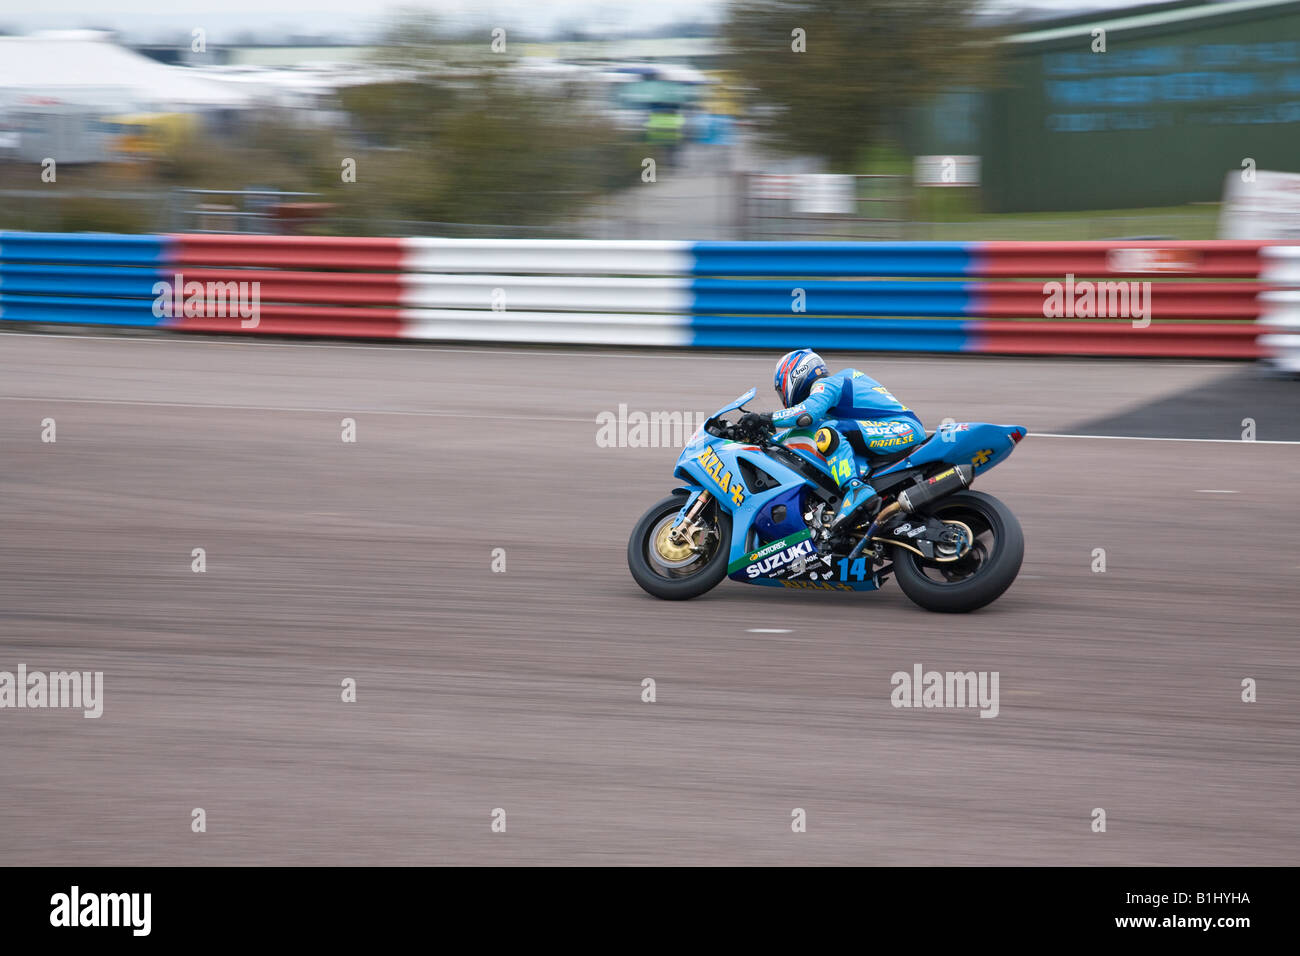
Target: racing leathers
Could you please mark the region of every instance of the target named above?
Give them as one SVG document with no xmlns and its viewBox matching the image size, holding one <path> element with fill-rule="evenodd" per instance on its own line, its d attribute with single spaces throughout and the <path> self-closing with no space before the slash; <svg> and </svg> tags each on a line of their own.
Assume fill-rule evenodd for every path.
<svg viewBox="0 0 1300 956">
<path fill-rule="evenodd" d="M 861 478 L 871 470 L 866 459 L 874 455 L 891 456 L 915 447 L 926 440 L 925 428 L 917 416 L 874 379 L 855 369 L 847 369 L 814 382 L 805 401 L 772 414 L 773 425 L 779 428 L 796 429 L 816 429 L 814 439 L 844 495 L 832 522 L 832 530 L 850 526 L 860 518 L 872 516 L 879 507 L 879 500 L 873 488 Z"/>
</svg>

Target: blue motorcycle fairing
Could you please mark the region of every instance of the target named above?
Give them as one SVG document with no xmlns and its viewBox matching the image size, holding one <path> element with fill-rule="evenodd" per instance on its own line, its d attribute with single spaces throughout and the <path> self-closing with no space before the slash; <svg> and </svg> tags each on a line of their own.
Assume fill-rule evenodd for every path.
<svg viewBox="0 0 1300 956">
<path fill-rule="evenodd" d="M 751 387 L 748 391 L 730 404 L 715 412 L 712 417 L 716 418 L 725 414 L 730 411 L 737 410 L 757 396 L 756 387 Z"/>
<path fill-rule="evenodd" d="M 699 484 L 690 483 L 681 487 L 687 494 L 686 500 L 673 522 L 673 529 L 679 525 L 703 488 Z M 678 462 L 679 468 L 674 473 L 679 475 L 681 460 L 686 457 L 686 451 L 697 448 L 709 443 L 712 438 L 701 424 L 687 441 L 684 452 Z M 717 418 L 744 405 L 757 395 L 756 387 L 752 387 L 732 402 L 715 412 L 712 417 Z"/>
<path fill-rule="evenodd" d="M 803 517 L 805 503 L 804 499 L 806 492 L 804 486 L 800 485 L 787 490 L 760 509 L 755 521 L 755 527 L 760 537 L 770 541 L 798 533 L 806 527 Z M 779 509 L 784 509 L 778 519 L 776 511 Z"/>
<path fill-rule="evenodd" d="M 733 580 L 745 580 L 745 583 L 773 587 L 779 586 L 789 589 L 857 592 L 873 591 L 880 589 L 880 583 L 874 575 L 861 581 L 854 580 L 842 581 L 835 579 L 813 581 L 801 579 L 779 579 L 767 577 L 748 579 L 733 578 Z"/>
<path fill-rule="evenodd" d="M 773 504 L 790 502 L 792 494 L 801 493 L 807 482 L 803 475 L 762 451 L 758 446 L 729 441 L 706 434 L 701 438 L 693 438 L 679 457 L 674 473 L 691 492 L 676 519 L 678 523 L 701 491 L 708 490 L 717 502 L 732 515 L 733 530 L 728 555 L 728 566 L 733 565 L 756 549 L 759 518 Z M 743 578 L 748 583 L 803 589 L 864 591 L 877 589 L 879 585 L 875 577 L 868 573 L 861 579 L 807 581 L 765 577 Z M 749 490 L 739 470 L 741 461 L 746 461 L 761 469 L 777 481 L 776 485 L 761 491 Z M 802 524 L 802 514 L 796 516 Z"/>
<path fill-rule="evenodd" d="M 829 477 L 833 479 L 833 474 L 830 466 L 825 458 L 813 455 L 806 452 L 799 448 L 790 446 L 783 446 L 791 453 L 797 456 L 804 461 L 812 465 Z"/>
<path fill-rule="evenodd" d="M 1006 458 L 1028 433 L 1024 426 L 1011 426 L 974 422 L 941 424 L 933 435 L 917 448 L 906 458 L 873 472 L 873 477 L 886 475 L 896 472 L 929 464 L 971 464 L 978 476 Z"/>
</svg>

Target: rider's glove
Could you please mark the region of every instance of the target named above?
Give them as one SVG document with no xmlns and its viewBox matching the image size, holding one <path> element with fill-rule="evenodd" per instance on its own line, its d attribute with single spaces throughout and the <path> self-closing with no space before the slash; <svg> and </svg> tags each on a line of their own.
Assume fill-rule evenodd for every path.
<svg viewBox="0 0 1300 956">
<path fill-rule="evenodd" d="M 760 413 L 746 412 L 741 418 L 739 423 L 742 429 L 749 431 L 769 431 L 773 429 L 773 417 L 771 413 Z"/>
</svg>

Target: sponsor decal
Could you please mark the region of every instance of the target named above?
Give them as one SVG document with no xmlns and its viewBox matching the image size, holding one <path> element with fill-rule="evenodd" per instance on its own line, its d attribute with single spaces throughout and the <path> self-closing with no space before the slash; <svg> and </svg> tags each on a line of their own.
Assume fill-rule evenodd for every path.
<svg viewBox="0 0 1300 956">
<path fill-rule="evenodd" d="M 808 589 L 834 591 L 832 590 L 853 591 L 854 589 L 851 585 L 826 581 L 808 581 L 784 579 L 780 582 L 783 587 L 794 589 Z"/>
<path fill-rule="evenodd" d="M 820 452 L 815 444 L 805 439 L 800 438 L 792 440 L 788 439 L 782 443 L 787 447 L 802 451 L 816 454 L 820 456 Z"/>
<path fill-rule="evenodd" d="M 805 557 L 813 553 L 814 547 L 811 540 L 806 539 L 800 542 L 746 566 L 744 570 L 747 577 L 752 579 L 761 576 L 777 576 L 782 573 L 798 573 L 803 569 Z"/>
<path fill-rule="evenodd" d="M 880 448 L 901 447 L 906 446 L 912 443 L 912 439 L 910 435 L 907 437 L 895 437 L 870 440 L 868 448 Z"/>
<path fill-rule="evenodd" d="M 912 431 L 912 424 L 905 422 L 886 420 L 858 420 L 857 423 L 861 430 L 868 436 L 882 436 L 880 437 L 910 435 Z"/>
<path fill-rule="evenodd" d="M 1193 273 L 1199 265 L 1200 252 L 1177 249 L 1141 247 L 1143 248 L 1112 249 L 1107 252 L 1106 261 L 1108 271 L 1114 273 L 1131 274 L 1138 273 Z"/>
<path fill-rule="evenodd" d="M 728 574 L 734 574 L 747 566 L 756 562 L 760 563 L 776 554 L 780 554 L 787 550 L 798 549 L 800 554 L 810 554 L 813 549 L 813 543 L 808 539 L 813 537 L 813 533 L 806 528 L 802 531 L 785 536 L 778 541 L 774 541 L 737 559 L 727 568 Z M 807 550 L 801 548 L 803 544 L 807 544 Z"/>
<path fill-rule="evenodd" d="M 737 505 L 743 504 L 745 497 L 743 483 L 738 479 L 733 482 L 730 471 L 723 471 L 725 464 L 716 454 L 711 447 L 705 447 L 697 457 L 697 461 L 701 467 L 713 480 L 723 493 L 730 496 L 733 502 Z"/>
<path fill-rule="evenodd" d="M 978 466 L 982 465 L 988 462 L 993 453 L 993 449 L 982 449 L 975 454 L 971 460 L 971 464 Z M 936 480 L 943 476 L 936 476 Z"/>
</svg>

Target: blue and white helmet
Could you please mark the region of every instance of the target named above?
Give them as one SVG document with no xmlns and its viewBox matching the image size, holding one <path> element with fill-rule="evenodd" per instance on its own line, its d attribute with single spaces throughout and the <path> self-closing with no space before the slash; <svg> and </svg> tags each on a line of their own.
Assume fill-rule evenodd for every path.
<svg viewBox="0 0 1300 956">
<path fill-rule="evenodd" d="M 814 382 L 828 375 L 828 368 L 820 356 L 810 349 L 799 349 L 786 354 L 777 363 L 774 379 L 774 386 L 783 407 L 787 408 L 797 405 L 806 400 Z"/>
</svg>

